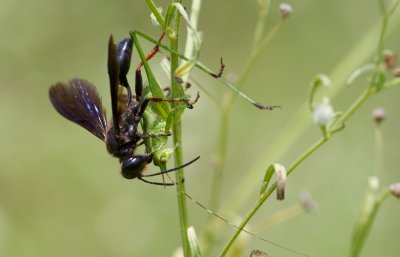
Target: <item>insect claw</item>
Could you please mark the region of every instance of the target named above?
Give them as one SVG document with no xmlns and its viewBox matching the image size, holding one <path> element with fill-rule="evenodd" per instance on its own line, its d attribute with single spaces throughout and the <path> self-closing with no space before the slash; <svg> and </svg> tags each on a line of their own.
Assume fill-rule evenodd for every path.
<svg viewBox="0 0 400 257">
<path fill-rule="evenodd" d="M 262 110 L 275 110 L 273 109 L 277 108 L 281 109 L 283 107 L 276 105 L 263 105 L 259 103 L 255 102 L 253 105 L 259 109 Z"/>
<path fill-rule="evenodd" d="M 192 101 L 192 104 L 196 104 L 200 97 L 200 95 L 199 91 L 198 91 L 195 99 L 193 103 Z"/>
<path fill-rule="evenodd" d="M 186 102 L 187 106 L 185 106 L 189 109 L 193 109 L 194 108 L 194 104 L 196 104 L 200 97 L 200 93 L 198 91 L 195 99 L 195 100 L 191 102 L 188 100 Z"/>
<path fill-rule="evenodd" d="M 211 73 L 210 75 L 214 77 L 214 78 L 218 78 L 222 77 L 224 71 L 225 65 L 223 62 L 223 57 L 221 57 L 220 60 L 220 69 L 218 73 Z"/>
</svg>

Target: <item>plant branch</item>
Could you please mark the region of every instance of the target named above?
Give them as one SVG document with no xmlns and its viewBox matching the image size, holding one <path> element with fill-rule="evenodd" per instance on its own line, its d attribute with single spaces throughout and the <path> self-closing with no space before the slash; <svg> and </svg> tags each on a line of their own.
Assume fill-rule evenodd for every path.
<svg viewBox="0 0 400 257">
<path fill-rule="evenodd" d="M 188 226 L 188 215 L 186 203 L 186 198 L 183 192 L 185 192 L 183 168 L 175 172 L 177 198 L 178 202 L 178 208 L 183 252 L 185 257 L 191 257 L 191 252 L 187 232 Z M 182 136 L 182 128 L 180 115 L 175 115 L 172 127 L 173 137 L 173 143 L 175 147 L 174 156 L 175 165 L 180 167 L 183 163 Z M 178 84 L 175 78 L 175 71 L 178 67 L 179 63 L 179 57 L 176 53 L 171 53 L 170 58 L 170 70 L 171 90 L 172 98 L 181 98 L 184 94 L 183 89 L 179 83 Z M 180 18 L 179 12 L 175 11 L 175 16 L 173 24 L 173 29 L 176 33 L 176 37 L 169 37 L 170 41 L 170 46 L 173 51 L 177 53 L 179 50 L 179 40 Z M 175 0 L 174 3 L 180 3 L 183 1 Z"/>
<path fill-rule="evenodd" d="M 334 126 L 332 130 L 328 131 L 327 135 L 318 140 L 318 141 L 302 154 L 291 164 L 287 170 L 287 177 L 305 160 L 313 153 L 323 145 L 335 134 L 341 130 L 336 129 L 336 128 L 344 125 L 346 121 L 350 118 L 353 113 L 360 108 L 365 101 L 371 96 L 378 91 L 374 90 L 374 87 L 368 87 L 356 100 L 337 121 Z M 239 226 L 239 228 L 243 229 L 258 210 L 276 189 L 277 184 L 276 182 L 271 185 L 267 191 L 263 194 L 259 198 L 252 209 L 248 213 L 243 220 Z M 226 255 L 238 236 L 241 232 L 241 230 L 237 230 L 231 237 L 219 257 L 224 257 Z"/>
<path fill-rule="evenodd" d="M 297 141 L 306 129 L 310 127 L 311 123 L 307 102 L 298 107 L 298 110 L 288 122 L 275 137 L 274 141 L 270 143 L 269 147 L 264 151 L 254 163 L 247 174 L 242 180 L 240 184 L 236 187 L 241 190 L 236 190 L 231 193 L 229 200 L 225 201 L 222 209 L 233 210 L 238 209 L 243 203 L 247 201 L 251 194 L 255 190 L 243 190 L 257 187 L 256 183 L 258 182 L 259 170 L 265 169 L 265 162 L 280 160 L 289 148 L 290 150 L 290 145 Z M 365 63 L 376 50 L 375 48 L 371 48 L 370 42 L 376 41 L 376 35 L 379 31 L 381 20 L 375 22 L 371 29 L 364 34 L 344 56 L 344 57 L 330 73 L 329 77 L 335 82 L 335 86 L 329 90 L 329 98 L 333 99 L 345 88 L 348 75 L 350 70 L 354 69 L 360 65 L 360 63 Z M 400 22 L 400 12 L 393 12 L 390 20 L 392 25 L 386 29 L 387 36 L 394 33 Z M 382 89 L 386 89 L 394 87 L 400 86 L 400 78 L 396 78 L 385 83 Z"/>
<path fill-rule="evenodd" d="M 270 196 L 275 190 L 277 186 L 276 182 L 271 185 L 271 186 L 264 194 L 260 196 L 260 197 L 252 208 L 245 217 L 239 226 L 240 229 L 244 229 L 244 228 L 249 221 L 255 214 L 257 211 Z M 328 138 L 324 137 L 319 140 L 307 150 L 296 160 L 290 165 L 287 171 L 288 177 L 295 169 L 300 164 L 308 157 L 326 142 L 328 141 Z M 241 230 L 237 230 L 232 236 L 224 248 L 219 257 L 225 257 L 231 247 L 241 232 Z"/>
</svg>

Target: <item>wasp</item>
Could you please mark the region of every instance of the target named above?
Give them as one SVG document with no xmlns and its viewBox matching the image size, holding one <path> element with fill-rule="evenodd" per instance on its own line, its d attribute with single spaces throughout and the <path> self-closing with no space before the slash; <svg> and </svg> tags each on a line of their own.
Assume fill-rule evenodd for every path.
<svg viewBox="0 0 400 257">
<path fill-rule="evenodd" d="M 87 130 L 100 139 L 105 142 L 107 150 L 111 155 L 119 159 L 121 166 L 121 173 L 124 178 L 129 179 L 137 178 L 147 183 L 158 185 L 175 185 L 172 183 L 159 183 L 146 180 L 145 177 L 155 176 L 180 169 L 186 167 L 200 158 L 200 156 L 187 163 L 178 167 L 156 173 L 144 175 L 144 171 L 147 165 L 152 162 L 153 157 L 153 153 L 147 152 L 137 155 L 136 150 L 140 145 L 144 144 L 144 139 L 150 137 L 163 137 L 170 136 L 170 133 L 156 134 L 142 134 L 139 129 L 139 124 L 147 107 L 150 102 L 161 102 L 165 101 L 169 102 L 184 101 L 189 109 L 193 107 L 186 98 L 178 99 L 168 99 L 153 97 L 142 97 L 143 85 L 141 73 L 137 68 L 135 80 L 135 92 L 136 96 L 132 97 L 130 86 L 127 79 L 127 75 L 131 62 L 132 51 L 133 43 L 130 37 L 124 39 L 117 44 L 114 43 L 113 36 L 111 34 L 108 45 L 108 71 L 110 88 L 112 112 L 112 119 L 108 122 L 106 116 L 106 112 L 96 87 L 90 82 L 86 80 L 77 78 L 71 80 L 67 83 L 59 82 L 51 86 L 49 90 L 49 97 L 52 104 L 56 111 L 67 119 L 79 125 Z M 127 98 L 121 94 L 120 86 L 126 88 L 127 92 Z M 125 104 L 121 102 L 126 99 Z"/>
</svg>

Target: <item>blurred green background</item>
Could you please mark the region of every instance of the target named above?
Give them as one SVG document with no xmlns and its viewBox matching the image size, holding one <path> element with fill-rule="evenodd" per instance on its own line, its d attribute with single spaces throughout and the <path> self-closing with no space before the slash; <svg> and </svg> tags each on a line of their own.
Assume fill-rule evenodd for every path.
<svg viewBox="0 0 400 257">
<path fill-rule="evenodd" d="M 149 11 L 144 1 L 44 0 L 35 1 L 1 0 L 0 5 L 0 123 L 0 256 L 16 257 L 35 256 L 81 257 L 86 256 L 170 256 L 180 243 L 175 190 L 122 179 L 120 175 L 118 161 L 107 154 L 104 143 L 56 113 L 48 99 L 48 88 L 53 83 L 77 77 L 85 78 L 96 84 L 110 115 L 106 65 L 106 45 L 110 33 L 119 38 L 126 37 L 129 30 L 138 29 L 156 37 L 160 33 L 150 24 Z M 283 109 L 270 112 L 260 112 L 241 99 L 237 99 L 231 122 L 226 174 L 221 201 L 226 202 L 235 190 L 252 191 L 251 196 L 236 214 L 244 215 L 255 200 L 265 169 L 261 170 L 256 188 L 237 188 L 248 171 L 306 99 L 309 82 L 316 73 L 330 73 L 352 48 L 379 19 L 378 1 L 347 0 L 327 1 L 289 1 L 295 11 L 268 50 L 264 52 L 246 83 L 243 91 L 261 102 L 282 105 Z M 348 123 L 346 128 L 301 165 L 289 179 L 286 200 L 278 203 L 273 199 L 266 203 L 250 224 L 255 224 L 277 211 L 297 203 L 300 191 L 309 191 L 318 203 L 317 213 L 300 216 L 260 232 L 260 236 L 313 256 L 347 256 L 352 229 L 364 199 L 368 177 L 374 170 L 374 124 L 371 118 L 371 111 L 380 105 L 386 109 L 388 118 L 383 125 L 384 139 L 384 164 L 383 185 L 399 180 L 398 164 L 400 115 L 399 100 L 400 88 L 381 93 L 366 103 Z M 201 61 L 213 69 L 218 69 L 219 57 L 223 54 L 227 73 L 238 73 L 249 50 L 258 8 L 255 0 L 203 1 L 199 25 L 205 36 Z M 184 160 L 200 155 L 201 159 L 186 170 L 186 183 L 189 194 L 203 203 L 208 202 L 219 121 L 218 110 L 204 94 L 195 108 L 184 115 Z M 400 249 L 398 242 L 400 201 L 390 198 L 379 212 L 362 256 L 397 256 Z M 280 159 L 265 160 L 265 168 L 271 163 L 279 162 L 287 166 L 321 135 L 318 127 L 310 126 Z M 337 110 L 345 109 L 365 86 L 363 78 L 340 94 L 333 102 Z M 294 256 L 288 252 L 250 237 L 242 256 L 248 256 L 251 249 L 261 249 L 273 256 Z M 200 233 L 210 215 L 189 201 L 190 222 Z M 193 73 L 219 100 L 226 91 L 222 85 L 197 71 Z M 390 33 L 386 47 L 399 51 L 400 33 Z M 267 29 L 278 19 L 277 2 L 273 1 Z M 167 80 L 156 62 L 152 65 L 164 84 Z M 231 233 L 233 229 L 225 224 L 222 244 Z M 367 49 L 374 49 L 378 35 L 366 43 Z M 371 61 L 370 57 L 348 69 L 348 74 L 359 65 Z M 156 1 L 165 8 L 169 1 Z M 158 170 L 151 165 L 149 170 Z M 143 43 L 149 50 L 150 44 Z"/>
</svg>

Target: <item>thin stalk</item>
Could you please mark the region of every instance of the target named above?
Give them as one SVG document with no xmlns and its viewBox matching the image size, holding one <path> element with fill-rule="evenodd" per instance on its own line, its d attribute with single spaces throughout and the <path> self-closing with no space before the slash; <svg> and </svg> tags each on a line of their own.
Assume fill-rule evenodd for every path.
<svg viewBox="0 0 400 257">
<path fill-rule="evenodd" d="M 376 123 L 375 134 L 375 176 L 380 177 L 380 176 L 383 172 L 383 147 L 382 132 L 381 125 L 379 122 L 377 125 Z"/>
<path fill-rule="evenodd" d="M 277 33 L 281 28 L 284 23 L 285 19 L 281 18 L 268 33 L 252 51 L 250 54 L 250 56 L 247 60 L 239 76 L 239 78 L 235 86 L 239 89 L 243 86 L 245 81 L 250 73 L 251 70 L 254 66 L 256 62 L 261 55 L 261 54 L 266 48 Z"/>
<path fill-rule="evenodd" d="M 270 196 L 275 190 L 277 186 L 276 181 L 264 194 L 260 196 L 256 203 L 253 207 L 248 213 L 243 220 L 239 226 L 239 228 L 244 229 L 244 228 L 248 222 L 254 215 L 263 204 Z M 288 176 L 293 172 L 298 165 L 299 165 L 308 157 L 326 142 L 328 141 L 328 138 L 324 137 L 320 139 L 306 151 L 296 160 L 290 166 L 287 171 Z M 242 230 L 237 229 L 230 239 L 219 256 L 222 257 L 226 255 L 238 236 Z"/>
<path fill-rule="evenodd" d="M 332 127 L 331 131 L 333 132 L 328 132 L 328 136 L 332 136 L 333 134 L 337 132 L 337 128 L 342 127 L 352 114 L 361 107 L 364 102 L 373 94 L 377 91 L 373 89 L 375 88 L 368 87 L 357 99 L 348 109 L 347 111 L 343 113 L 343 115 L 339 117 L 337 121 L 330 127 Z"/>
<path fill-rule="evenodd" d="M 231 192 L 229 198 L 225 200 L 222 209 L 232 210 L 234 211 L 240 208 L 244 202 L 248 202 L 250 195 L 255 191 L 250 188 L 257 188 L 259 181 L 259 171 L 265 169 L 265 163 L 278 160 L 283 156 L 308 128 L 312 125 L 308 105 L 307 103 L 303 103 L 298 110 L 284 127 L 275 135 L 274 139 L 264 151 L 260 153 L 258 159 L 254 161 L 252 166 L 243 178 L 237 187 L 238 189 Z M 376 41 L 376 35 L 380 32 L 381 22 L 379 19 L 354 45 L 343 57 L 329 74 L 332 81 L 335 81 L 335 86 L 329 90 L 329 98 L 334 99 L 343 91 L 346 86 L 346 81 L 350 70 L 360 66 L 360 63 L 368 62 L 374 52 L 376 52 L 376 48 L 371 48 L 370 42 Z M 390 22 L 391 26 L 387 27 L 387 35 L 393 35 L 400 23 L 400 12 L 393 12 Z M 386 89 L 400 86 L 400 78 L 396 78 L 384 84 L 383 88 Z"/>
<path fill-rule="evenodd" d="M 191 252 L 187 232 L 188 226 L 188 215 L 186 203 L 186 198 L 183 192 L 185 192 L 184 177 L 183 169 L 176 171 L 175 178 L 177 183 L 176 188 L 180 226 L 181 235 L 183 252 L 185 257 L 191 257 Z M 175 165 L 180 167 L 183 163 L 182 136 L 182 127 L 180 115 L 176 115 L 172 126 L 173 142 L 175 147 L 174 156 Z M 170 70 L 171 90 L 172 98 L 179 98 L 183 96 L 183 90 L 180 84 L 177 83 L 175 77 L 175 71 L 178 67 L 179 63 L 179 57 L 177 54 L 171 53 L 170 58 L 170 63 L 171 67 Z M 178 52 L 179 50 L 179 40 L 180 18 L 180 14 L 176 10 L 173 24 L 173 28 L 177 36 L 174 38 L 170 38 L 170 46 L 173 51 Z M 177 0 L 173 3 L 181 3 L 182 1 Z"/>
<path fill-rule="evenodd" d="M 395 78 L 385 83 L 383 86 L 384 89 L 388 89 L 393 87 L 400 86 L 400 78 Z"/>
<path fill-rule="evenodd" d="M 332 131 L 327 133 L 327 135 L 318 140 L 318 141 L 307 150 L 296 160 L 291 164 L 287 170 L 287 176 L 289 176 L 301 163 L 330 139 L 333 135 L 340 130 L 334 129 Z M 337 121 L 335 124 L 335 127 L 339 127 L 343 125 L 351 116 L 372 94 L 376 92 L 372 87 L 368 87 L 347 110 Z M 255 205 L 245 217 L 239 227 L 243 229 L 248 222 L 254 215 L 257 211 L 264 203 L 270 196 L 277 186 L 276 181 L 267 191 L 266 193 L 262 195 L 258 200 Z M 237 230 L 232 236 L 229 241 L 224 248 L 220 256 L 221 257 L 226 256 L 226 255 L 238 236 L 240 234 L 241 230 Z"/>
<path fill-rule="evenodd" d="M 384 0 L 379 0 L 379 8 L 381 13 L 382 19 L 381 24 L 381 28 L 378 45 L 377 48 L 375 64 L 377 67 L 382 61 L 383 55 L 382 55 L 384 48 L 384 42 L 387 28 L 389 16 L 387 12 L 387 10 L 385 6 Z"/>
<path fill-rule="evenodd" d="M 266 22 L 265 22 L 269 9 L 271 1 L 272 0 L 258 0 L 258 15 L 257 22 L 255 28 L 253 39 L 253 49 L 256 48 L 260 41 Z"/>
<path fill-rule="evenodd" d="M 193 30 L 197 30 L 200 11 L 201 4 L 201 0 L 193 0 L 191 6 L 190 21 L 193 31 L 188 26 L 187 29 L 187 35 L 184 53 L 185 57 L 186 56 L 192 57 L 195 52 Z M 189 77 L 189 73 L 186 73 L 182 78 L 184 82 L 186 82 L 188 77 Z M 182 63 L 183 64 L 187 61 L 183 60 Z"/>
<path fill-rule="evenodd" d="M 365 217 L 360 217 L 359 223 L 358 223 L 353 237 L 350 256 L 353 257 L 358 257 L 362 249 L 369 234 L 373 221 L 374 221 L 378 211 L 382 204 L 387 198 L 390 194 L 390 189 L 386 189 L 376 196 L 376 193 L 372 193 L 373 201 L 372 206 L 368 209 Z"/>
<path fill-rule="evenodd" d="M 333 125 L 326 135 L 322 138 L 299 157 L 288 169 L 287 175 L 290 175 L 298 165 L 299 165 L 309 156 L 326 142 L 327 142 L 329 138 L 339 131 L 345 123 L 360 106 L 372 95 L 377 92 L 380 87 L 379 83 L 376 79 L 380 74 L 377 68 L 377 71 L 373 75 L 369 86 L 357 99 L 347 110 Z M 245 217 L 241 224 L 238 226 L 243 229 L 244 227 L 260 207 L 269 197 L 276 188 L 276 183 L 274 183 L 265 194 L 262 195 L 258 200 L 255 205 Z M 377 48 L 376 67 L 381 63 L 383 46 L 384 38 L 386 34 L 387 26 L 387 16 L 385 12 L 383 15 L 383 20 L 381 24 L 381 31 Z M 232 236 L 228 243 L 224 248 L 220 256 L 225 256 L 242 230 L 237 230 Z M 381 6 L 384 1 L 380 1 Z"/>
</svg>

